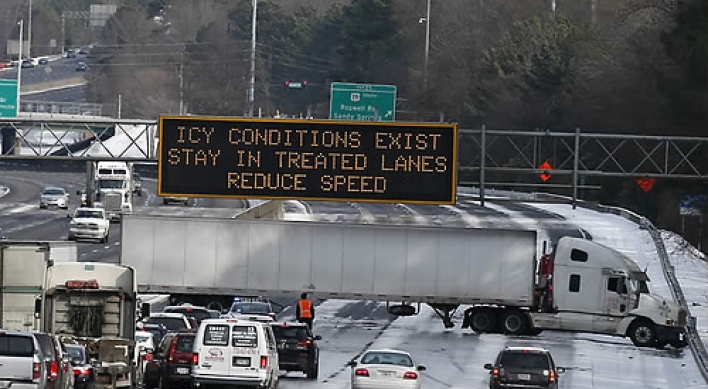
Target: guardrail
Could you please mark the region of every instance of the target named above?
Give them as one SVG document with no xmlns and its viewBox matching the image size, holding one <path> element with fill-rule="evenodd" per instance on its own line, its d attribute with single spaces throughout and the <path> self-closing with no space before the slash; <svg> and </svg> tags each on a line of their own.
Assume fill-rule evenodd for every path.
<svg viewBox="0 0 708 389">
<path fill-rule="evenodd" d="M 600 212 L 614 214 L 622 217 L 635 223 L 648 231 L 654 242 L 661 264 L 664 276 L 675 301 L 690 312 L 684 295 L 675 274 L 674 268 L 671 263 L 660 233 L 656 227 L 646 218 L 628 210 L 619 207 L 607 206 L 599 204 L 590 204 L 578 203 L 579 206 Z M 708 353 L 703 342 L 700 337 L 697 330 L 695 317 L 689 316 L 686 328 L 686 335 L 688 339 L 688 343 L 703 378 L 708 384 Z"/>
</svg>

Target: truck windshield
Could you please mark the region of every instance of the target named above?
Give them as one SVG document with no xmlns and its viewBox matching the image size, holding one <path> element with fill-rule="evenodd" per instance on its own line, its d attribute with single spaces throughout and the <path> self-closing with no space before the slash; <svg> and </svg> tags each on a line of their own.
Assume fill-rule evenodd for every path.
<svg viewBox="0 0 708 389">
<path fill-rule="evenodd" d="M 647 282 L 634 279 L 627 279 L 627 284 L 629 288 L 630 288 L 632 293 L 643 293 L 647 294 L 650 293 L 649 290 Z"/>
<path fill-rule="evenodd" d="M 100 189 L 123 189 L 125 185 L 125 181 L 124 180 L 112 179 L 103 179 L 99 180 L 98 185 Z"/>
</svg>

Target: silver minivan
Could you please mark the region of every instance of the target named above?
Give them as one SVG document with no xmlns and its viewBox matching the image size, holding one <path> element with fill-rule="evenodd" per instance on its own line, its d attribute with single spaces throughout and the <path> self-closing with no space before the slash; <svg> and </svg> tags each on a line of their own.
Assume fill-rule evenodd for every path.
<svg viewBox="0 0 708 389">
<path fill-rule="evenodd" d="M 213 385 L 239 386 L 253 388 L 267 388 L 272 389 L 277 387 L 279 372 L 279 363 L 276 342 L 271 326 L 267 323 L 231 318 L 222 319 L 204 319 L 201 323 L 194 344 L 194 351 L 192 363 L 192 376 L 194 387 Z"/>
<path fill-rule="evenodd" d="M 4 388 L 21 389 L 45 389 L 49 375 L 48 366 L 44 362 L 45 358 L 40 345 L 36 337 L 31 332 L 7 330 L 0 330 L 0 387 Z"/>
</svg>

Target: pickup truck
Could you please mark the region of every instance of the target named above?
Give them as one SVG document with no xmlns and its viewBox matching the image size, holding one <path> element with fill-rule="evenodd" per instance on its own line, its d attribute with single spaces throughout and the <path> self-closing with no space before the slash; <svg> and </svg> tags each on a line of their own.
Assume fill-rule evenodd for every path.
<svg viewBox="0 0 708 389">
<path fill-rule="evenodd" d="M 102 243 L 108 242 L 110 222 L 104 208 L 90 208 L 82 207 L 77 208 L 73 216 L 69 215 L 70 218 L 68 240 L 89 239 L 94 239 L 98 240 Z"/>
</svg>

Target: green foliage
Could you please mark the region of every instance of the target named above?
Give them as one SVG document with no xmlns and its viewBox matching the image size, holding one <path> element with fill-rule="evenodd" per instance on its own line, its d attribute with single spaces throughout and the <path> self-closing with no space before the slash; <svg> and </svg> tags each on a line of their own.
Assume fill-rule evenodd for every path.
<svg viewBox="0 0 708 389">
<path fill-rule="evenodd" d="M 494 105 L 504 98 L 533 104 L 538 109 L 539 102 L 544 102 L 541 116 L 525 126 L 546 128 L 559 125 L 572 102 L 576 79 L 576 70 L 578 62 L 590 56 L 592 52 L 592 44 L 582 30 L 561 16 L 553 20 L 543 20 L 535 16 L 529 20 L 515 24 L 513 28 L 503 36 L 497 45 L 483 52 L 482 85 L 477 84 L 477 89 L 482 89 L 485 95 L 490 96 L 489 100 L 483 102 L 488 114 Z M 479 96 L 479 91 L 475 89 L 475 94 Z"/>
<path fill-rule="evenodd" d="M 673 103 L 670 108 L 671 116 L 677 126 L 687 127 L 692 135 L 706 136 L 705 123 L 708 119 L 708 115 L 705 108 L 708 103 L 708 2 L 701 0 L 688 0 L 679 3 L 679 8 L 675 15 L 675 25 L 663 35 L 661 40 L 666 53 L 680 70 L 678 75 L 670 69 L 665 69 L 658 77 L 662 91 L 666 98 Z"/>
<path fill-rule="evenodd" d="M 340 21 L 341 29 L 335 51 L 338 59 L 336 68 L 333 69 L 333 77 L 340 81 L 350 81 L 376 83 L 391 83 L 396 77 L 396 69 L 406 65 L 401 60 L 401 50 L 403 46 L 394 17 L 394 8 L 392 0 L 353 0 L 351 4 L 343 7 Z"/>
</svg>

